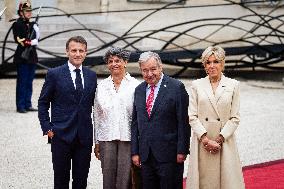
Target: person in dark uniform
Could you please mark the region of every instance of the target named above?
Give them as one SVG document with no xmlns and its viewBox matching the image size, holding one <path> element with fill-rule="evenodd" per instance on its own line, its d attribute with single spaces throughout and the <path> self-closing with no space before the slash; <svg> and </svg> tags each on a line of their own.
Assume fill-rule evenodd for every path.
<svg viewBox="0 0 284 189">
<path fill-rule="evenodd" d="M 21 113 L 25 113 L 29 111 L 37 111 L 37 109 L 33 108 L 31 103 L 32 91 L 33 87 L 32 85 L 35 73 L 36 65 L 38 58 L 36 50 L 36 46 L 38 45 L 38 40 L 40 36 L 39 29 L 35 22 L 29 22 L 32 15 L 32 11 L 31 4 L 27 1 L 19 4 L 18 15 L 20 16 L 13 24 L 13 28 L 14 40 L 18 45 L 14 57 L 14 63 L 16 64 L 17 70 L 16 98 L 16 102 L 17 112 Z M 27 48 L 31 48 L 30 54 L 27 59 L 21 58 L 23 51 Z M 32 32 L 34 36 L 30 36 Z"/>
</svg>

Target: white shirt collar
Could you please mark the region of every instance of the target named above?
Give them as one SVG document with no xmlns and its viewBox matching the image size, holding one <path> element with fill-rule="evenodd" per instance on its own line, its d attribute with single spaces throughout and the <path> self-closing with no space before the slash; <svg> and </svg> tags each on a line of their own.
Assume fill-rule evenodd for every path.
<svg viewBox="0 0 284 189">
<path fill-rule="evenodd" d="M 125 77 L 121 80 L 127 79 L 125 80 L 129 80 L 127 81 L 131 80 L 131 77 L 129 73 L 127 71 Z M 110 75 L 107 79 L 112 81 L 112 75 Z"/>
<path fill-rule="evenodd" d="M 78 69 L 68 61 L 68 65 L 70 72 L 72 72 L 76 69 Z M 81 67 L 77 68 L 81 70 L 81 74 L 82 72 L 82 65 L 79 66 Z"/>
</svg>

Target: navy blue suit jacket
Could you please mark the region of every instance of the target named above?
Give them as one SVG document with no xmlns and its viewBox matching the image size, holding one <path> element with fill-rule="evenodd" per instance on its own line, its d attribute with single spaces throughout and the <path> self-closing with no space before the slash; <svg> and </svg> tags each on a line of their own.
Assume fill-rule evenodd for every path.
<svg viewBox="0 0 284 189">
<path fill-rule="evenodd" d="M 76 93 L 69 69 L 68 64 L 63 65 L 49 70 L 46 76 L 38 102 L 38 115 L 42 130 L 44 134 L 49 130 L 52 130 L 56 136 L 70 144 L 78 134 L 80 142 L 87 145 L 92 145 L 93 141 L 93 127 L 91 115 L 94 101 L 97 84 L 97 78 L 96 73 L 87 68 L 83 67 L 82 70 L 84 78 L 84 87 L 83 94 L 79 102 L 76 98 Z M 51 119 L 49 115 L 49 108 L 51 108 Z"/>
<path fill-rule="evenodd" d="M 188 116 L 188 106 L 189 102 L 188 95 L 183 84 L 179 81 L 168 76 L 164 75 L 162 82 L 151 113 L 150 118 L 149 117 L 146 110 L 146 91 L 147 83 L 145 82 L 141 83 L 135 90 L 133 113 L 131 131 L 131 151 L 132 155 L 139 155 L 142 162 L 147 160 L 150 148 L 157 162 L 169 162 L 177 160 L 177 154 L 189 154 L 189 144 L 190 130 Z"/>
</svg>

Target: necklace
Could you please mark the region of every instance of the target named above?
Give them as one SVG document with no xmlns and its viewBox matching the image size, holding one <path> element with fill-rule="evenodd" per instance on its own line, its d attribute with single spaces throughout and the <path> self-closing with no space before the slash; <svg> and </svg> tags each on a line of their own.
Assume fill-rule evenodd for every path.
<svg viewBox="0 0 284 189">
<path fill-rule="evenodd" d="M 210 83 L 217 83 L 222 79 L 220 78 L 216 80 L 212 79 L 210 79 Z"/>
</svg>

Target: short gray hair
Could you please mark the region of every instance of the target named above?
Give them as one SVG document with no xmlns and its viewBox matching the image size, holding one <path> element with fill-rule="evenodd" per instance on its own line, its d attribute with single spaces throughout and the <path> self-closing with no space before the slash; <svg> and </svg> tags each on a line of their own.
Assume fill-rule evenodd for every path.
<svg viewBox="0 0 284 189">
<path fill-rule="evenodd" d="M 148 52 L 143 52 L 140 56 L 138 62 L 140 64 L 142 64 L 146 62 L 151 58 L 154 58 L 160 66 L 162 63 L 160 56 L 158 55 L 159 54 L 151 51 L 146 51 Z"/>
<path fill-rule="evenodd" d="M 206 63 L 211 55 L 214 54 L 217 61 L 225 63 L 225 52 L 223 48 L 219 46 L 210 46 L 206 48 L 202 54 L 201 59 L 203 65 L 205 66 Z"/>
<path fill-rule="evenodd" d="M 113 47 L 109 49 L 108 49 L 103 58 L 103 60 L 107 63 L 109 58 L 111 57 L 109 56 L 116 56 L 124 60 L 124 61 L 128 61 L 130 57 L 130 54 L 132 54 L 128 51 L 118 47 Z"/>
</svg>

